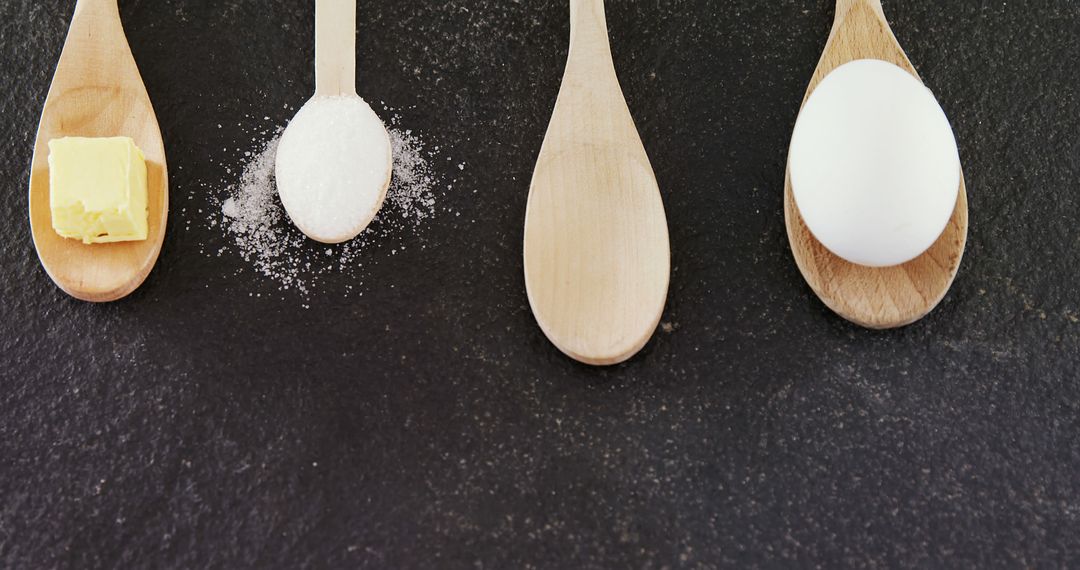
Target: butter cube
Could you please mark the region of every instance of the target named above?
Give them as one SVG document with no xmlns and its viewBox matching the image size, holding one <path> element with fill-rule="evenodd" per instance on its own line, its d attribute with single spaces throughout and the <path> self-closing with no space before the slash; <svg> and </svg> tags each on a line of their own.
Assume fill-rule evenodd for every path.
<svg viewBox="0 0 1080 570">
<path fill-rule="evenodd" d="M 49 141 L 50 201 L 53 228 L 62 237 L 81 240 L 85 244 L 146 240 L 148 236 L 147 183 L 147 172 L 144 155 L 131 138 L 124 137 L 96 138 L 67 137 Z"/>
</svg>

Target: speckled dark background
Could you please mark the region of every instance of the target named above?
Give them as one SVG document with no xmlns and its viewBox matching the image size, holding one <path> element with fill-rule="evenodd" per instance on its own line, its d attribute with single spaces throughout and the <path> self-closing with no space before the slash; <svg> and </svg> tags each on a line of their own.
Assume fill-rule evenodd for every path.
<svg viewBox="0 0 1080 570">
<path fill-rule="evenodd" d="M 289 0 L 120 0 L 130 41 L 158 113 L 170 158 L 174 210 L 163 254 L 147 283 L 128 300 L 102 307 L 75 302 L 58 291 L 37 264 L 26 219 L 28 169 L 36 124 L 74 3 L 60 0 L 1 0 L 0 5 L 0 284 L 0 568 L 378 568 L 1045 567 L 1080 567 L 1080 158 L 1080 4 L 1072 0 L 990 1 L 886 0 L 886 9 L 899 38 L 954 122 L 969 184 L 972 221 L 969 250 L 954 290 L 938 310 L 916 326 L 888 333 L 862 331 L 829 313 L 804 285 L 787 248 L 781 208 L 785 152 L 799 104 L 832 20 L 829 0 L 609 1 L 615 58 L 627 97 L 654 164 L 670 217 L 675 272 L 664 327 L 637 359 L 607 371 L 579 366 L 558 354 L 533 323 L 524 292 L 520 246 L 528 181 L 556 95 L 566 52 L 568 12 L 564 0 L 363 1 L 358 48 L 362 94 L 402 109 L 402 120 L 469 166 L 438 202 L 464 214 L 435 218 L 403 253 L 376 245 L 365 253 L 364 296 L 342 296 L 351 276 L 329 277 L 303 310 L 295 297 L 253 294 L 278 291 L 236 255 L 208 256 L 200 250 L 229 244 L 220 230 L 184 218 L 213 202 L 204 181 L 221 180 L 232 155 L 217 150 L 251 138 L 233 126 L 247 113 L 283 124 L 311 90 L 312 3 Z"/>
</svg>

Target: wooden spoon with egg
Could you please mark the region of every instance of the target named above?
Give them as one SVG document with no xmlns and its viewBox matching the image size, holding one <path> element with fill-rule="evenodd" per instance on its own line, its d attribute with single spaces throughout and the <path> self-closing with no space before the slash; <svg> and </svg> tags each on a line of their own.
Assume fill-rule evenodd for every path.
<svg viewBox="0 0 1080 570">
<path fill-rule="evenodd" d="M 968 224 L 968 208 L 965 187 L 962 176 L 955 210 L 943 234 L 925 253 L 913 260 L 898 266 L 873 268 L 851 263 L 832 253 L 816 240 L 805 224 L 794 199 L 789 168 L 787 175 L 785 193 L 785 213 L 788 237 L 799 269 L 813 290 L 827 306 L 843 317 L 861 326 L 877 329 L 897 328 L 918 321 L 934 309 L 946 295 L 956 276 L 965 249 Z M 838 0 L 833 28 L 804 100 L 804 105 L 816 88 L 827 75 L 841 65 L 858 59 L 877 59 L 892 63 L 918 78 L 917 73 L 896 39 L 885 18 L 880 0 Z"/>
<path fill-rule="evenodd" d="M 527 208 L 524 238 L 524 269 L 529 300 L 536 319 L 547 337 L 567 355 L 586 364 L 613 365 L 631 358 L 648 342 L 658 325 L 666 300 L 670 271 L 669 236 L 663 203 L 651 165 L 621 91 L 610 52 L 603 0 L 570 0 L 571 36 L 568 61 L 556 106 L 534 173 Z"/>
<path fill-rule="evenodd" d="M 58 286 L 73 297 L 90 302 L 107 302 L 123 298 L 139 287 L 153 268 L 162 247 L 168 214 L 168 189 L 165 151 L 156 116 L 125 36 L 116 0 L 77 0 L 69 32 L 45 104 L 37 135 L 31 170 L 29 197 L 29 213 L 35 247 L 44 269 Z M 54 231 L 51 222 L 48 157 L 50 140 L 69 136 L 86 137 L 131 137 L 145 155 L 148 192 L 148 240 L 87 245 L 76 240 L 63 238 Z"/>
</svg>

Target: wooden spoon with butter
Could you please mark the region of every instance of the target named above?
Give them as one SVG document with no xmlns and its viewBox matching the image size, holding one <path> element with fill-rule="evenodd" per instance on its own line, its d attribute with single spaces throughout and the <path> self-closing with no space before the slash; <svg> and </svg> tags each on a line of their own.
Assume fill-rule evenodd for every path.
<svg viewBox="0 0 1080 570">
<path fill-rule="evenodd" d="M 69 32 L 45 104 L 36 139 L 30 178 L 29 213 L 35 247 L 44 269 L 59 287 L 72 296 L 85 301 L 108 302 L 125 297 L 141 285 L 155 264 L 163 244 L 168 212 L 167 168 L 164 146 L 155 114 L 123 30 L 116 0 L 77 0 Z M 53 230 L 50 206 L 48 144 L 50 140 L 69 136 L 86 137 L 126 136 L 132 138 L 145 155 L 148 193 L 148 240 L 87 245 L 76 240 L 63 238 Z"/>
<path fill-rule="evenodd" d="M 603 0 L 570 0 L 571 36 L 568 61 L 553 116 L 534 173 L 527 208 L 524 238 L 525 281 L 532 310 L 545 335 L 566 355 L 590 365 L 613 365 L 629 359 L 647 343 L 657 327 L 666 302 L 670 272 L 669 236 L 663 203 L 651 165 L 621 91 L 609 46 Z"/>
<path fill-rule="evenodd" d="M 785 213 L 788 237 L 798 267 L 813 290 L 828 307 L 846 319 L 867 328 L 886 329 L 908 325 L 924 317 L 938 305 L 950 288 L 956 276 L 965 249 L 968 226 L 968 207 L 964 182 L 961 174 L 958 198 L 953 214 L 940 238 L 922 255 L 902 265 L 880 268 L 867 267 L 846 261 L 825 248 L 811 233 L 801 215 L 794 198 L 789 167 L 785 187 Z M 803 102 L 804 106 L 817 87 L 829 73 L 843 64 L 860 59 L 876 59 L 894 64 L 918 79 L 918 75 L 887 23 L 880 0 L 837 0 L 835 20 L 830 36 Z"/>
</svg>

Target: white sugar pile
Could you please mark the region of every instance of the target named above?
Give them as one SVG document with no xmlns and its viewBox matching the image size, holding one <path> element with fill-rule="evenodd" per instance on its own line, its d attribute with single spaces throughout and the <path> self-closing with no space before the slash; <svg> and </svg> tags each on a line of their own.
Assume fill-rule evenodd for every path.
<svg viewBox="0 0 1080 570">
<path fill-rule="evenodd" d="M 364 252 L 375 245 L 389 246 L 393 255 L 410 247 L 424 248 L 421 232 L 427 221 L 446 209 L 437 207 L 438 196 L 453 189 L 453 183 L 435 168 L 436 164 L 450 164 L 450 158 L 442 158 L 439 148 L 430 149 L 415 132 L 398 127 L 396 117 L 388 129 L 393 149 L 393 177 L 383 208 L 369 227 L 354 240 L 330 247 L 310 240 L 291 223 L 280 201 L 275 181 L 275 159 L 282 132 L 280 128 L 261 131 L 254 149 L 244 152 L 238 180 L 226 184 L 227 190 L 212 201 L 219 205 L 219 212 L 208 221 L 210 227 L 222 227 L 229 244 L 209 254 L 219 256 L 233 250 L 259 274 L 278 284 L 281 291 L 296 291 L 306 301 L 317 291 L 324 277 L 331 274 L 356 272 L 365 260 Z M 362 283 L 358 281 L 341 293 L 347 295 Z M 226 174 L 234 174 L 227 167 Z"/>
<path fill-rule="evenodd" d="M 391 146 L 382 122 L 366 102 L 358 96 L 314 97 L 306 103 L 292 120 L 282 136 L 277 150 L 276 175 L 279 196 L 291 220 L 308 236 L 321 242 L 337 244 L 354 238 L 370 223 L 383 202 L 387 180 L 391 172 Z"/>
</svg>

